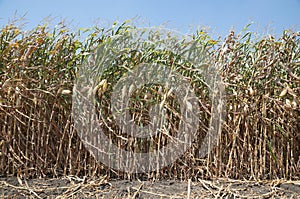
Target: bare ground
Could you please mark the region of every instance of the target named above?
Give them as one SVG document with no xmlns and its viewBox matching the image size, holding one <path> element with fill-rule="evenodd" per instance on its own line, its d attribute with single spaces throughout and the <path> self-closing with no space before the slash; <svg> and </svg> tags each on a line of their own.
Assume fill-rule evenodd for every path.
<svg viewBox="0 0 300 199">
<path fill-rule="evenodd" d="M 268 181 L 245 181 L 225 179 L 203 180 L 199 179 L 195 182 L 165 181 L 138 181 L 112 180 L 108 181 L 104 178 L 90 179 L 71 176 L 48 179 L 45 178 L 39 179 L 30 179 L 26 180 L 15 177 L 0 178 L 0 197 L 3 198 L 155 198 L 213 198 L 300 198 L 300 181 L 288 181 L 284 180 Z"/>
</svg>

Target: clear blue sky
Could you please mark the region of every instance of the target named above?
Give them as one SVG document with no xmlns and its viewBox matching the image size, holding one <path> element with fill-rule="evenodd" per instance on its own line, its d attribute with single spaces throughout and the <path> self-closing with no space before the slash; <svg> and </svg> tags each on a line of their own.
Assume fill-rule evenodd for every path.
<svg viewBox="0 0 300 199">
<path fill-rule="evenodd" d="M 48 16 L 57 20 L 65 19 L 75 27 L 91 27 L 96 21 L 101 22 L 112 22 L 116 20 L 121 21 L 137 17 L 146 25 L 155 26 L 167 23 L 167 27 L 176 29 L 184 33 L 191 32 L 190 27 L 205 26 L 209 26 L 212 34 L 221 35 L 225 35 L 229 30 L 233 29 L 239 32 L 243 27 L 251 21 L 253 21 L 252 30 L 260 32 L 260 34 L 280 34 L 282 30 L 291 28 L 296 31 L 300 31 L 300 0 L 197 0 L 187 0 L 183 1 L 175 0 L 159 0 L 81 0 L 79 1 L 73 0 L 0 0 L 0 27 L 8 23 L 8 19 L 13 19 L 16 11 L 18 17 L 26 14 L 25 18 L 28 23 L 25 28 L 31 29 Z"/>
</svg>

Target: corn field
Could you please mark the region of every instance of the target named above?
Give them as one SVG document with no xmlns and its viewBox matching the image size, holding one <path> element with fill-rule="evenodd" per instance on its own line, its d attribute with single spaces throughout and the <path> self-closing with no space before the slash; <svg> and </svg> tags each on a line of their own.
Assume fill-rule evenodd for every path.
<svg viewBox="0 0 300 199">
<path fill-rule="evenodd" d="M 172 67 L 191 82 L 199 101 L 201 121 L 197 133 L 197 138 L 190 149 L 176 161 L 164 168 L 143 174 L 127 174 L 110 168 L 95 160 L 78 136 L 72 116 L 72 92 L 77 73 L 81 65 L 93 51 L 97 47 L 109 41 L 111 37 L 136 28 L 126 23 L 116 24 L 111 28 L 99 28 L 81 29 L 76 32 L 70 30 L 62 23 L 54 28 L 41 25 L 29 31 L 25 31 L 13 22 L 0 29 L 0 176 L 21 175 L 28 177 L 39 177 L 68 175 L 89 176 L 105 176 L 122 178 L 173 179 L 190 179 L 218 177 L 225 177 L 237 179 L 273 179 L 282 178 L 299 180 L 300 176 L 300 33 L 285 30 L 280 37 L 268 36 L 257 38 L 253 32 L 243 32 L 239 34 L 232 31 L 226 38 L 215 40 L 204 31 L 197 31 L 191 36 L 193 40 L 205 47 L 210 56 L 210 64 L 218 66 L 225 85 L 226 95 L 226 114 L 218 143 L 206 157 L 199 156 L 199 147 L 208 130 L 212 104 L 209 99 L 208 89 L 203 82 L 203 75 L 198 75 L 193 69 L 193 64 L 185 62 L 171 53 L 157 50 L 151 45 L 140 52 L 132 51 L 125 51 L 111 68 L 105 71 L 103 78 L 107 86 L 102 93 L 98 93 L 98 104 L 102 110 L 105 133 L 110 136 L 114 144 L 122 146 L 127 150 L 147 151 L 151 149 L 157 149 L 158 145 L 169 138 L 156 136 L 156 145 L 143 144 L 139 140 L 131 142 L 125 136 L 120 141 L 121 132 L 109 118 L 109 101 L 113 86 L 127 70 L 141 63 L 163 63 Z M 162 98 L 156 91 L 165 89 L 156 84 L 149 87 L 144 87 L 132 95 L 132 113 L 139 122 L 150 120 L 146 114 L 149 103 L 159 102 Z M 171 127 L 170 136 L 178 123 L 176 115 L 178 105 L 172 96 L 167 99 Z M 145 94 L 152 96 L 150 100 Z"/>
</svg>

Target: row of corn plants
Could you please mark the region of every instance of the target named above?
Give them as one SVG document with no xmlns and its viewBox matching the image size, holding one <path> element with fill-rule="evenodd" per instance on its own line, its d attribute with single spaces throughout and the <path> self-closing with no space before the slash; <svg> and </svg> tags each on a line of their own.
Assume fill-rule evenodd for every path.
<svg viewBox="0 0 300 199">
<path fill-rule="evenodd" d="M 128 71 L 141 63 L 161 63 L 170 66 L 190 82 L 194 89 L 200 105 L 199 129 L 191 149 L 169 166 L 144 174 L 126 174 L 112 169 L 96 161 L 81 141 L 74 126 L 72 115 L 72 90 L 79 67 L 96 48 L 110 41 L 111 37 L 125 32 L 136 27 L 126 24 L 115 24 L 110 28 L 101 28 L 81 29 L 76 32 L 70 30 L 62 23 L 53 29 L 43 24 L 30 31 L 24 31 L 14 23 L 6 25 L 0 31 L 0 175 L 24 175 L 28 177 L 70 175 L 81 175 L 88 176 L 107 175 L 111 177 L 132 178 L 141 175 L 149 179 L 157 178 L 178 179 L 221 177 L 227 177 L 239 179 L 271 179 L 280 178 L 299 179 L 300 159 L 300 33 L 284 31 L 278 39 L 271 36 L 258 38 L 251 32 L 236 33 L 232 31 L 225 39 L 213 40 L 205 31 L 197 31 L 190 37 L 198 44 L 204 47 L 210 58 L 209 63 L 218 67 L 225 86 L 226 115 L 218 143 L 206 157 L 200 157 L 199 152 L 203 137 L 207 134 L 212 107 L 207 86 L 203 81 L 204 77 L 195 70 L 195 66 L 174 53 L 157 49 L 155 44 L 145 46 L 141 52 L 131 48 L 124 50 L 113 65 L 107 68 L 102 77 L 106 87 L 97 93 L 97 106 L 99 110 L 99 119 L 105 132 L 117 146 L 138 153 L 156 150 L 168 143 L 177 129 L 179 120 L 178 116 L 179 108 L 175 96 L 171 95 L 166 99 L 166 113 L 170 123 L 167 131 L 147 140 L 135 139 L 124 135 L 111 118 L 110 100 L 114 84 Z M 167 90 L 159 84 L 143 86 L 131 96 L 131 114 L 138 125 L 143 125 L 150 121 L 149 107 L 160 102 Z"/>
</svg>

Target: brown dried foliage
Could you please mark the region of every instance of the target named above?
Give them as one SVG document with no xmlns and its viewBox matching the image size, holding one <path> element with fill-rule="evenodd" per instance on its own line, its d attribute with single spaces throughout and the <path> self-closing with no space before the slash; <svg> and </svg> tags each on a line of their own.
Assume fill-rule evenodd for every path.
<svg viewBox="0 0 300 199">
<path fill-rule="evenodd" d="M 198 152 L 201 141 L 206 132 L 210 113 L 210 102 L 203 85 L 195 83 L 194 87 L 201 103 L 201 114 L 199 136 L 192 149 L 167 168 L 147 174 L 146 178 L 174 178 L 185 179 L 194 178 L 227 177 L 241 179 L 265 179 L 286 178 L 300 179 L 300 68 L 299 33 L 285 31 L 280 38 L 276 39 L 271 36 L 253 42 L 253 32 L 237 35 L 233 32 L 222 42 L 214 43 L 211 48 L 213 63 L 220 67 L 226 88 L 226 118 L 218 144 L 208 157 L 200 158 Z M 0 175 L 46 176 L 73 175 L 91 176 L 107 174 L 112 177 L 117 175 L 122 178 L 131 178 L 136 175 L 128 175 L 114 171 L 97 162 L 89 153 L 81 142 L 75 131 L 71 115 L 72 109 L 72 98 L 71 93 L 77 68 L 91 48 L 104 41 L 113 31 L 104 32 L 97 29 L 87 36 L 85 43 L 78 40 L 78 35 L 67 30 L 63 25 L 52 32 L 45 26 L 40 26 L 30 32 L 24 33 L 12 24 L 1 29 L 0 36 Z M 193 79 L 193 73 L 187 68 L 181 68 L 189 77 Z M 141 113 L 137 113 L 137 117 L 147 120 Z M 135 57 L 133 62 L 139 62 L 140 57 Z M 174 60 L 168 60 L 172 65 Z"/>
</svg>

